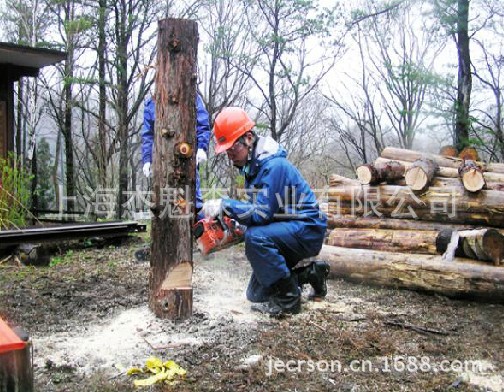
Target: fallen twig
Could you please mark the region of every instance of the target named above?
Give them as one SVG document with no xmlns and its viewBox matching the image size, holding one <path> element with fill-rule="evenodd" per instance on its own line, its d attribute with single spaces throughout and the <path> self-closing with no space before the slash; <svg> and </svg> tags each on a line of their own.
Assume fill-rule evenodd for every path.
<svg viewBox="0 0 504 392">
<path fill-rule="evenodd" d="M 155 346 L 150 343 L 147 339 L 142 336 L 141 338 L 147 343 L 152 350 L 160 350 L 177 348 L 178 347 L 182 345 L 179 343 L 172 343 L 167 345 L 161 346 Z"/>
<path fill-rule="evenodd" d="M 422 334 L 429 333 L 443 335 L 445 336 L 450 334 L 449 333 L 445 331 L 428 328 L 407 323 L 403 321 L 391 320 L 387 320 L 383 322 L 387 325 L 389 325 L 401 327 L 405 329 L 409 329 Z"/>
<path fill-rule="evenodd" d="M 322 326 L 310 320 L 308 320 L 308 323 L 318 328 L 324 332 L 328 331 Z"/>
</svg>

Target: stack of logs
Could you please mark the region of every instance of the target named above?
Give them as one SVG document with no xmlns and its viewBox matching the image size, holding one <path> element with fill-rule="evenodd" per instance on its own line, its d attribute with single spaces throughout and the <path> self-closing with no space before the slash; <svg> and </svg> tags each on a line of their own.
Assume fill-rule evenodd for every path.
<svg viewBox="0 0 504 392">
<path fill-rule="evenodd" d="M 329 236 L 320 256 L 330 262 L 334 276 L 363 282 L 435 292 L 452 297 L 462 297 L 504 302 L 504 178 L 504 164 L 487 164 L 480 162 L 474 154 L 457 157 L 424 153 L 396 148 L 386 148 L 375 162 L 361 166 L 356 170 L 357 180 L 335 175 L 331 176 L 328 193 Z"/>
</svg>

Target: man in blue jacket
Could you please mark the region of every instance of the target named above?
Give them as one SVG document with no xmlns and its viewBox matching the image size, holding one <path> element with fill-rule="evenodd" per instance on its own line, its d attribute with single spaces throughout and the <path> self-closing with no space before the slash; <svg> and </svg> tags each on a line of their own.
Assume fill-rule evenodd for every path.
<svg viewBox="0 0 504 392">
<path fill-rule="evenodd" d="M 196 96 L 196 115 L 197 150 L 196 159 L 197 163 L 196 182 L 196 202 L 195 206 L 197 213 L 202 208 L 203 200 L 200 185 L 200 181 L 198 169 L 199 165 L 207 160 L 207 154 L 210 136 L 209 116 L 202 99 L 198 93 Z M 155 103 L 152 96 L 145 101 L 144 108 L 144 125 L 141 133 L 142 141 L 142 149 L 143 171 L 144 175 L 149 178 L 151 174 L 152 155 L 154 135 L 155 111 Z"/>
<path fill-rule="evenodd" d="M 226 152 L 229 158 L 245 177 L 245 184 L 248 200 L 216 199 L 205 202 L 202 211 L 207 216 L 213 217 L 223 213 L 248 227 L 245 233 L 245 252 L 253 271 L 247 290 L 247 298 L 252 302 L 264 303 L 253 308 L 277 317 L 285 313 L 298 314 L 301 309 L 301 296 L 299 287 L 308 282 L 314 288 L 313 296 L 323 297 L 327 294 L 326 279 L 330 269 L 326 262 L 313 262 L 308 267 L 293 269 L 300 260 L 319 254 L 326 231 L 326 217 L 320 210 L 315 196 L 308 184 L 297 169 L 286 158 L 286 151 L 270 137 L 257 136 L 253 130 L 255 124 L 242 108 L 228 107 L 223 109 L 215 119 L 214 130 L 216 141 L 215 154 Z"/>
</svg>

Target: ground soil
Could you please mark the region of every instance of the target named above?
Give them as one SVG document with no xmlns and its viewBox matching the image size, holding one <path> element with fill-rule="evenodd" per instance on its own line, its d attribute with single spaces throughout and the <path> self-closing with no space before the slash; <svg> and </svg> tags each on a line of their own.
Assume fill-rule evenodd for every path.
<svg viewBox="0 0 504 392">
<path fill-rule="evenodd" d="M 329 294 L 324 302 L 309 302 L 304 291 L 302 314 L 276 320 L 251 311 L 244 294 L 250 270 L 241 244 L 220 252 L 204 260 L 196 253 L 194 259 L 194 316 L 189 320 L 178 322 L 156 319 L 147 307 L 149 263 L 136 260 L 134 253 L 148 241 L 148 236 L 131 236 L 120 245 L 107 245 L 100 249 L 85 243 L 61 244 L 51 267 L 26 267 L 5 259 L 0 265 L 0 315 L 28 330 L 33 342 L 35 391 L 57 391 L 133 391 L 133 377 L 125 375 L 125 369 L 142 364 L 152 354 L 164 360 L 174 360 L 188 372 L 176 385 L 157 385 L 140 389 L 148 391 L 468 391 L 504 391 L 504 305 L 455 300 L 398 289 L 369 287 L 335 280 L 329 282 Z"/>
</svg>

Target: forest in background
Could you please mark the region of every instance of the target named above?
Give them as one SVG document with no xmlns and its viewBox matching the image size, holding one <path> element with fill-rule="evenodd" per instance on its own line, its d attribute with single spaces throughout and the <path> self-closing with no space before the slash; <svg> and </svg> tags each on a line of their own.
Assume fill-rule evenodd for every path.
<svg viewBox="0 0 504 392">
<path fill-rule="evenodd" d="M 45 69 L 37 79 L 23 78 L 16 86 L 16 114 L 15 154 L 21 167 L 32 168 L 31 159 L 37 159 L 38 208 L 73 210 L 86 210 L 101 193 L 108 198 L 107 218 L 131 217 L 131 198 L 147 188 L 147 182 L 141 172 L 140 132 L 142 127 L 144 99 L 153 93 L 156 55 L 157 21 L 166 17 L 187 18 L 198 21 L 200 40 L 198 51 L 198 88 L 212 120 L 223 106 L 242 106 L 252 115 L 262 134 L 269 135 L 285 146 L 292 161 L 299 166 L 314 188 L 324 188 L 331 173 L 350 174 L 360 164 L 374 160 L 386 146 L 420 149 L 439 149 L 440 145 L 476 146 L 484 160 L 504 163 L 503 83 L 500 72 L 504 69 L 504 4 L 498 0 L 398 0 L 394 1 L 236 0 L 165 1 L 131 0 L 20 0 L 0 0 L 2 41 L 61 50 L 67 53 L 66 61 Z M 209 161 L 200 168 L 203 186 L 208 188 L 232 187 L 240 183 L 225 156 L 214 156 L 211 145 Z"/>
</svg>

